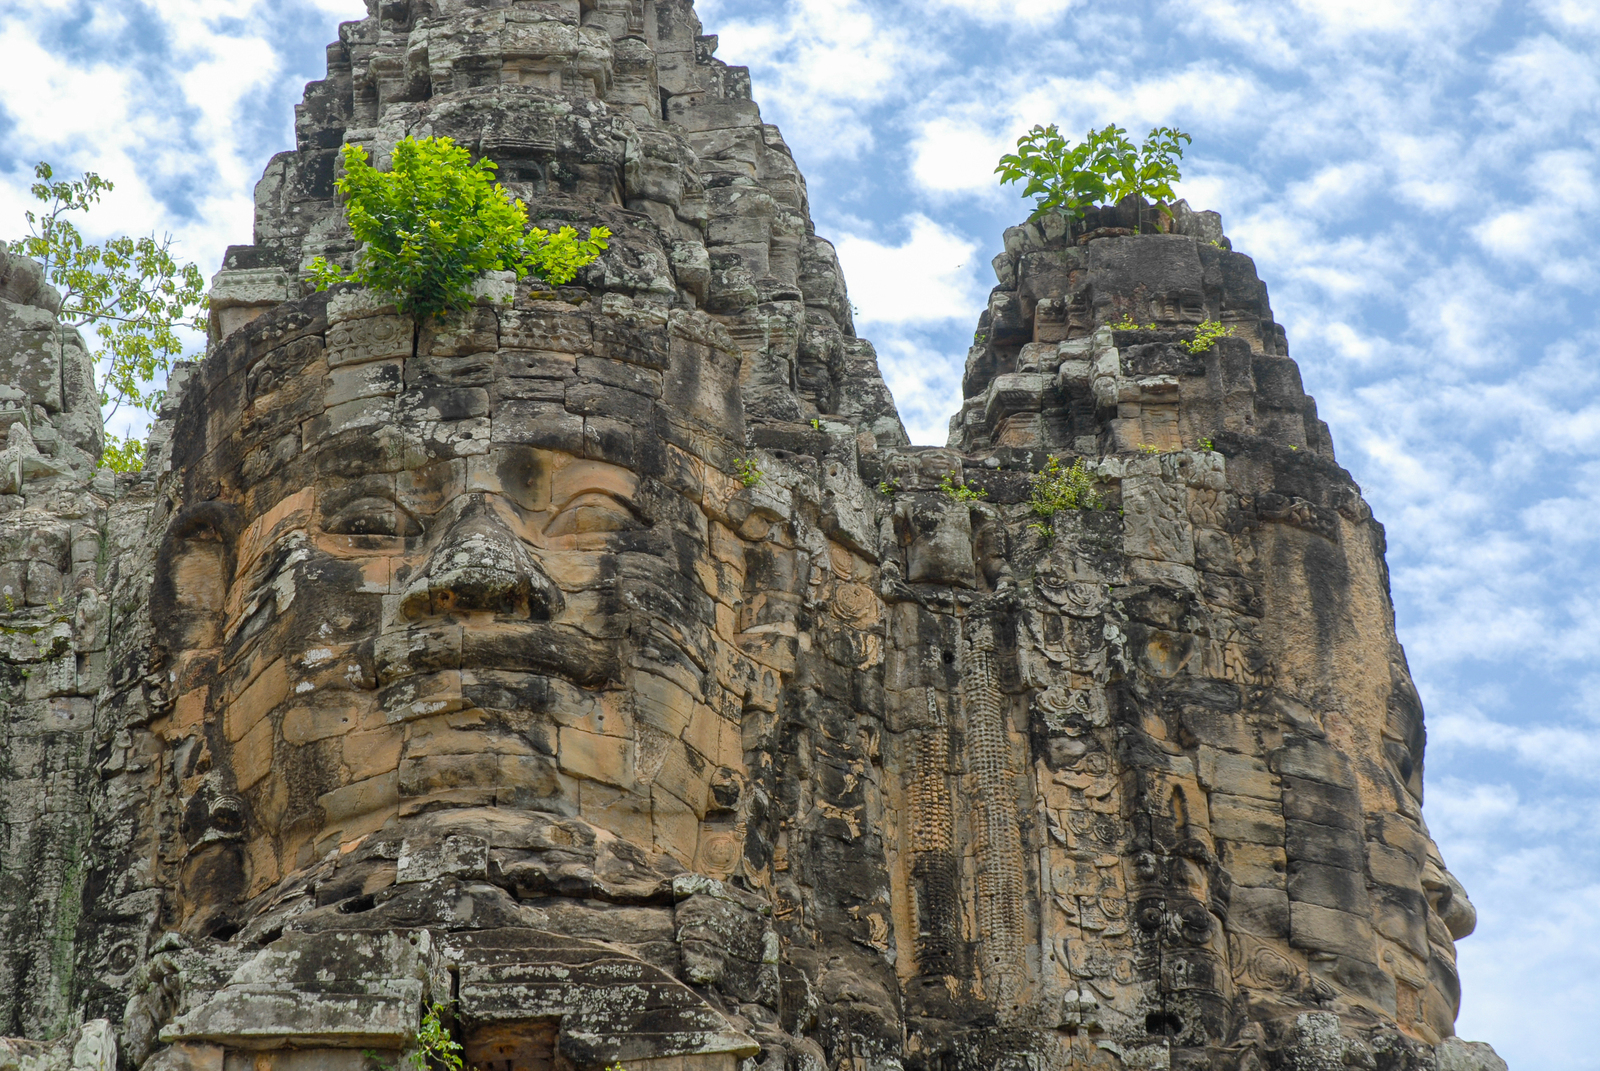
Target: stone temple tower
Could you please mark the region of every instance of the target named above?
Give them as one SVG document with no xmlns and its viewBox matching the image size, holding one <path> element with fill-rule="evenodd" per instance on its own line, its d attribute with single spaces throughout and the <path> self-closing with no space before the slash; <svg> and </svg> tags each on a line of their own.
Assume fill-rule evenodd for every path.
<svg viewBox="0 0 1600 1071">
<path fill-rule="evenodd" d="M 1067 1071 L 1495 1070 L 1497 1057 L 1451 1036 L 1460 998 L 1454 947 L 1476 920 L 1422 822 L 1423 712 L 1395 635 L 1381 528 L 1338 463 L 1249 258 L 1232 250 L 1217 217 L 1180 203 L 1159 227 L 1112 206 L 1075 225 L 1009 230 L 945 448 L 910 446 L 789 151 L 685 0 L 370 0 L 368 18 L 345 25 L 296 116 L 297 147 L 267 165 L 251 244 L 232 247 L 214 282 L 209 352 L 175 374 L 140 476 L 93 471 L 100 433 L 79 339 L 55 329 L 49 292 L 28 262 L 7 258 L 0 284 L 0 418 L 9 436 L 0 466 L 0 1030 L 0 1068 L 177 1071 L 368 1071 L 412 1052 L 429 1008 L 479 1071 Z M 404 136 L 445 135 L 491 160 L 540 225 L 609 226 L 613 247 L 567 287 L 489 278 L 478 306 L 442 322 L 415 323 L 370 291 L 308 292 L 305 265 L 356 254 L 333 188 L 341 145 L 362 144 L 382 163 Z M 1092 494 L 1046 518 L 1029 501 L 1050 464 L 1092 474 Z M 1186 345 L 1206 319 L 1232 329 L 1208 349 Z"/>
</svg>

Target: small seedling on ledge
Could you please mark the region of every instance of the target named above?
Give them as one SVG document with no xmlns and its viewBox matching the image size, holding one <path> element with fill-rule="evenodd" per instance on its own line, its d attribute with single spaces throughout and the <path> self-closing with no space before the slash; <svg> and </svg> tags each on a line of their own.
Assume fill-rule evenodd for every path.
<svg viewBox="0 0 1600 1071">
<path fill-rule="evenodd" d="M 942 480 L 940 488 L 947 496 L 957 503 L 969 503 L 988 497 L 988 491 L 983 489 L 976 490 L 963 484 L 959 485 L 954 482 L 957 474 L 953 471 Z"/>
<path fill-rule="evenodd" d="M 736 473 L 745 487 L 754 487 L 762 482 L 764 474 L 753 459 L 740 458 L 735 460 Z"/>
</svg>

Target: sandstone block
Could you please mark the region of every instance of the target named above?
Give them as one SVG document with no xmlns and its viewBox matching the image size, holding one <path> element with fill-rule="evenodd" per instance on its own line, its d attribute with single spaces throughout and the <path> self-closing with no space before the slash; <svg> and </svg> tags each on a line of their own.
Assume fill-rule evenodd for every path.
<svg viewBox="0 0 1600 1071">
<path fill-rule="evenodd" d="M 633 766 L 630 742 L 622 737 L 601 735 L 570 727 L 563 727 L 559 732 L 559 761 L 562 769 L 573 776 L 624 787 L 633 783 Z"/>
<path fill-rule="evenodd" d="M 1310 951 L 1331 953 L 1368 963 L 1375 959 L 1372 924 L 1367 917 L 1310 903 L 1290 901 L 1290 941 L 1296 947 Z"/>
<path fill-rule="evenodd" d="M 1250 797 L 1234 796 L 1219 792 L 1211 795 L 1211 831 L 1219 839 L 1266 845 L 1283 845 L 1285 841 L 1285 825 L 1281 806 Z"/>
<path fill-rule="evenodd" d="M 1200 783 L 1209 790 L 1218 791 L 1231 795 L 1249 797 L 1274 802 L 1280 801 L 1284 794 L 1264 762 L 1254 757 L 1234 754 L 1211 747 L 1202 745 L 1196 759 Z"/>
<path fill-rule="evenodd" d="M 1289 863 L 1287 888 L 1291 899 L 1297 902 L 1309 903 L 1365 916 L 1370 910 L 1365 874 L 1334 866 L 1295 860 Z"/>
<path fill-rule="evenodd" d="M 519 443 L 582 456 L 584 447 L 584 419 L 581 415 L 569 413 L 560 404 L 529 401 L 507 401 L 499 406 L 493 419 L 492 441 L 496 443 Z"/>
</svg>

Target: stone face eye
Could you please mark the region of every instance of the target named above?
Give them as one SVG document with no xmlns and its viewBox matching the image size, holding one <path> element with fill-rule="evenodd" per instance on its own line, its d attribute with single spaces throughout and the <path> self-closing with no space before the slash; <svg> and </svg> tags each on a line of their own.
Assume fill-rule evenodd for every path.
<svg viewBox="0 0 1600 1071">
<path fill-rule="evenodd" d="M 325 532 L 335 535 L 409 537 L 420 535 L 422 531 L 421 525 L 413 515 L 390 499 L 376 495 L 367 495 L 352 501 L 326 519 L 323 526 Z"/>
<path fill-rule="evenodd" d="M 608 533 L 636 530 L 643 526 L 630 510 L 610 494 L 592 492 L 578 497 L 566 505 L 546 528 L 546 536 L 553 537 Z"/>
</svg>

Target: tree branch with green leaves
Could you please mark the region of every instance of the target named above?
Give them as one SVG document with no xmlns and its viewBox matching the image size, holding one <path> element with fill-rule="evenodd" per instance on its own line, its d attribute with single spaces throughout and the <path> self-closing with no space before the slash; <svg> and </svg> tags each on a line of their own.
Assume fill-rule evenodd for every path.
<svg viewBox="0 0 1600 1071">
<path fill-rule="evenodd" d="M 1017 142 L 1017 153 L 1003 155 L 995 170 L 1003 185 L 1026 182 L 1022 195 L 1036 199 L 1030 222 L 1052 214 L 1074 221 L 1083 218 L 1088 208 L 1101 202 L 1115 204 L 1128 197 L 1152 201 L 1170 216 L 1167 203 L 1176 197 L 1172 185 L 1180 180 L 1184 144 L 1192 143 L 1191 136 L 1171 127 L 1156 127 L 1140 146 L 1127 139 L 1127 129 L 1111 124 L 1100 130 L 1091 129 L 1083 141 L 1075 145 L 1054 124 L 1034 127 Z"/>
<path fill-rule="evenodd" d="M 101 408 L 110 407 L 107 420 L 123 405 L 149 412 L 158 407 L 165 395 L 164 381 L 173 360 L 183 353 L 182 327 L 204 330 L 208 304 L 205 279 L 194 263 L 180 265 L 172 254 L 172 237 L 115 237 L 101 244 L 87 242 L 69 215 L 89 212 L 115 185 L 92 172 L 72 181 L 56 180 L 51 164 L 37 164 L 31 195 L 45 207 L 25 213 L 29 233 L 11 247 L 42 264 L 46 279 L 62 293 L 57 322 L 67 329 L 93 328 L 100 346 L 92 353 Z M 102 463 L 123 472 L 143 468 L 143 441 L 124 441 L 108 433 Z"/>
<path fill-rule="evenodd" d="M 346 145 L 342 152 L 344 175 L 336 182 L 353 235 L 362 243 L 354 269 L 346 272 L 319 255 L 310 266 L 311 279 L 320 291 L 343 280 L 392 294 L 400 311 L 419 319 L 442 317 L 472 305 L 474 285 L 487 271 L 513 271 L 519 280 L 532 273 L 553 286 L 567 283 L 609 247 L 610 230 L 593 226 L 585 240 L 570 226 L 553 233 L 528 225 L 526 206 L 493 180 L 498 165 L 484 157 L 474 161 L 468 151 L 447 137 L 406 138 L 396 145 L 390 170 L 379 171 L 361 146 Z"/>
</svg>

